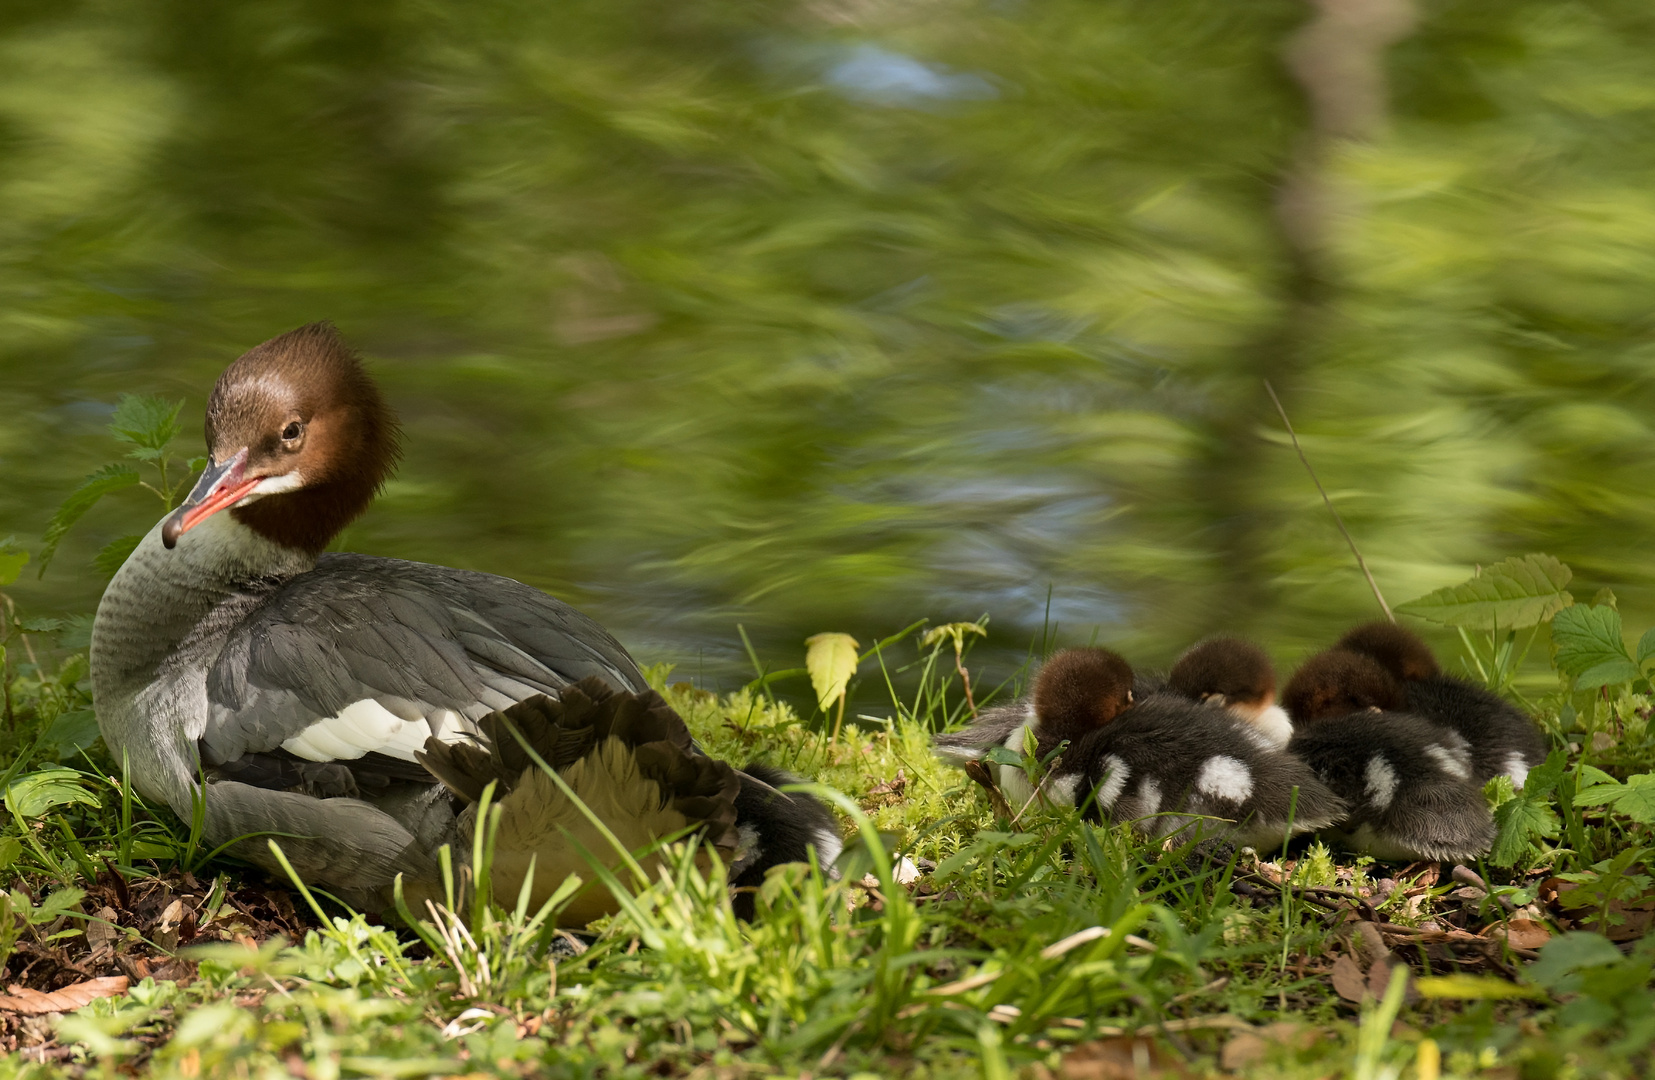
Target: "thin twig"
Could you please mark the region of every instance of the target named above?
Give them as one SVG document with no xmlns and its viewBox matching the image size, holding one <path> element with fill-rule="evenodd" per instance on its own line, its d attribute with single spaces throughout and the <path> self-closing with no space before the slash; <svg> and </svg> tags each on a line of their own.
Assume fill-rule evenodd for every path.
<svg viewBox="0 0 1655 1080">
<path fill-rule="evenodd" d="M 1327 494 L 1303 450 L 1285 411 L 1270 381 L 1266 379 L 1264 384 L 1282 420 L 1297 453 L 1346 541 L 1388 621 L 1395 624 L 1396 619 L 1378 586 L 1355 542 Z"/>
</svg>

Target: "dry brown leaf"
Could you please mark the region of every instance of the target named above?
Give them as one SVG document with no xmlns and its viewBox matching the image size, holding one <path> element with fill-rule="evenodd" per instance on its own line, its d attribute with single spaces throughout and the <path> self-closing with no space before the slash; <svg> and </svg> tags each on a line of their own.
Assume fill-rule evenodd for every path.
<svg viewBox="0 0 1655 1080">
<path fill-rule="evenodd" d="M 1551 939 L 1551 934 L 1544 925 L 1536 921 L 1527 919 L 1512 919 L 1507 926 L 1494 926 L 1488 931 L 1489 937 L 1504 938 L 1513 948 L 1538 949 Z"/>
<path fill-rule="evenodd" d="M 1228 1071 L 1240 1071 L 1264 1061 L 1272 1045 L 1281 1045 L 1297 1051 L 1307 1050 L 1322 1038 L 1322 1032 L 1314 1026 L 1290 1022 L 1275 1022 L 1249 1032 L 1239 1032 L 1226 1042 L 1221 1053 L 1221 1066 Z"/>
<path fill-rule="evenodd" d="M 1150 1039 L 1128 1036 L 1086 1042 L 1076 1047 L 1063 1058 L 1059 1074 L 1066 1080 L 1150 1080 L 1161 1077 L 1182 1077 L 1186 1074 L 1179 1061 L 1162 1051 Z"/>
<path fill-rule="evenodd" d="M 1359 966 L 1351 957 L 1342 955 L 1335 961 L 1331 975 L 1332 984 L 1337 994 L 1345 1000 L 1358 1004 L 1368 992 L 1367 982 Z"/>
<path fill-rule="evenodd" d="M 119 932 L 114 924 L 119 916 L 112 907 L 105 906 L 96 913 L 95 919 L 100 921 L 88 921 L 84 932 L 93 959 L 100 961 L 112 954 Z"/>
<path fill-rule="evenodd" d="M 113 996 L 126 992 L 130 983 L 126 976 L 112 976 L 83 981 L 50 993 L 45 993 L 17 986 L 9 987 L 9 993 L 0 996 L 0 1010 L 26 1014 L 37 1014 L 72 1011 L 81 1008 L 95 999 Z"/>
</svg>

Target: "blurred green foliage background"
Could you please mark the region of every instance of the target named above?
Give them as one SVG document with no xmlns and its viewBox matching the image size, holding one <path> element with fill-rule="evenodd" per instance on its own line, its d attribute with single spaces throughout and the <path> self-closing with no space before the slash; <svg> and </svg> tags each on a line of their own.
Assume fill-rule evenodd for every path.
<svg viewBox="0 0 1655 1080">
<path fill-rule="evenodd" d="M 1271 378 L 1387 596 L 1401 602 L 1509 554 L 1544 549 L 1574 566 L 1579 587 L 1614 586 L 1633 630 L 1655 621 L 1655 431 L 1655 8 L 1640 0 L 1253 0 L 560 0 L 286 0 L 234 5 L 200 0 L 12 1 L 0 10 L 0 524 L 32 546 L 61 496 L 113 451 L 102 427 L 121 391 L 184 397 L 192 445 L 213 378 L 240 351 L 298 324 L 331 317 L 370 360 L 404 418 L 408 454 L 398 479 L 340 546 L 505 573 L 581 603 L 647 659 L 733 682 L 746 667 L 734 624 L 744 622 L 764 653 L 796 662 L 806 634 L 834 628 L 870 641 L 913 619 L 993 617 L 995 664 L 1013 664 L 1049 613 L 1064 641 L 1100 638 L 1160 662 L 1197 635 L 1226 628 L 1260 637 L 1287 658 L 1376 608 L 1289 446 L 1262 386 Z M 154 516 L 154 501 L 132 492 L 94 510 L 42 581 L 29 574 L 12 592 L 30 612 L 90 611 L 103 587 L 91 554 Z"/>
</svg>

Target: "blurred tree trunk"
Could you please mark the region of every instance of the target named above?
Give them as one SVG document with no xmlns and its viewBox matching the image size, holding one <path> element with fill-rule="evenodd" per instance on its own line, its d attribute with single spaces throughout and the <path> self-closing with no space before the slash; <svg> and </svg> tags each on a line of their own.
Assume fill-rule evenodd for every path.
<svg viewBox="0 0 1655 1080">
<path fill-rule="evenodd" d="M 1284 45 L 1284 62 L 1305 95 L 1309 122 L 1290 163 L 1276 185 L 1273 210 L 1282 256 L 1280 318 L 1251 352 L 1251 366 L 1227 382 L 1234 390 L 1228 410 L 1219 414 L 1200 484 L 1213 500 L 1221 601 L 1209 609 L 1210 630 L 1257 631 L 1277 599 L 1264 575 L 1244 571 L 1278 565 L 1268 547 L 1281 528 L 1265 498 L 1261 475 L 1281 450 L 1260 433 L 1280 426 L 1262 384 L 1271 380 L 1292 418 L 1295 386 L 1330 318 L 1339 287 L 1338 273 L 1329 256 L 1335 223 L 1343 211 L 1340 188 L 1326 166 L 1341 142 L 1372 140 L 1384 130 L 1387 114 L 1386 51 L 1416 28 L 1417 14 L 1412 0 L 1307 0 L 1313 15 Z"/>
</svg>

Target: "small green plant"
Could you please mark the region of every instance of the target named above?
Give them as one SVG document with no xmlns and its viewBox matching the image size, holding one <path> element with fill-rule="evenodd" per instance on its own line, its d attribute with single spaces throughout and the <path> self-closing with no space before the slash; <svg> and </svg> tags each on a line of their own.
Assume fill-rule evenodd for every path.
<svg viewBox="0 0 1655 1080">
<path fill-rule="evenodd" d="M 191 474 L 205 465 L 205 457 L 192 458 L 180 468 L 168 448 L 181 429 L 177 419 L 184 402 L 169 402 L 158 397 L 127 394 L 119 399 L 108 429 L 117 440 L 130 446 L 125 459 L 139 463 L 137 467 L 124 461 L 108 463 L 85 477 L 79 486 L 66 497 L 46 527 L 39 556 L 39 576 L 43 576 L 54 557 L 61 540 L 85 514 L 105 496 L 135 486 L 146 488 L 161 501 L 165 510 L 172 510 L 186 491 Z M 94 559 L 94 566 L 107 575 L 114 574 L 142 538 L 136 534 L 123 536 L 107 544 Z M 142 469 L 153 469 L 152 479 L 145 479 Z"/>
</svg>

